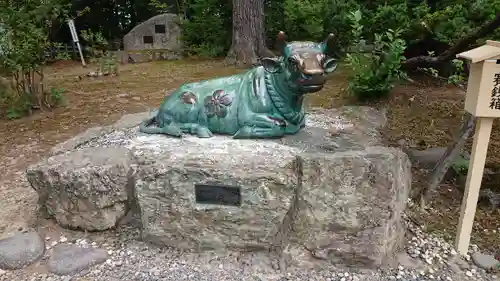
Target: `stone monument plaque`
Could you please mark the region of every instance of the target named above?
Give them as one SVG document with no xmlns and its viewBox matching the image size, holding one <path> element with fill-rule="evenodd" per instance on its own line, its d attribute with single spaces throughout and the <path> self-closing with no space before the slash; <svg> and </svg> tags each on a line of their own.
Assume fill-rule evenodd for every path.
<svg viewBox="0 0 500 281">
<path fill-rule="evenodd" d="M 241 206 L 241 192 L 240 187 L 234 186 L 221 185 L 213 184 L 195 184 L 195 191 L 196 203 L 205 204 L 211 204 L 233 206 Z"/>
</svg>

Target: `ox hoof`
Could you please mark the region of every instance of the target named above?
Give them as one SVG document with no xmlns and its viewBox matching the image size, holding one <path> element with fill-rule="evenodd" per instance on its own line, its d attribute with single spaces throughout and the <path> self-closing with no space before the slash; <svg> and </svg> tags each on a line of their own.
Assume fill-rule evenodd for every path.
<svg viewBox="0 0 500 281">
<path fill-rule="evenodd" d="M 200 126 L 199 128 L 198 126 L 196 133 L 198 137 L 203 138 L 209 138 L 213 136 L 213 133 L 206 127 L 204 127 Z"/>
<path fill-rule="evenodd" d="M 168 135 L 176 137 L 181 137 L 182 135 L 182 131 L 178 126 L 171 124 L 163 128 L 163 132 Z"/>
<path fill-rule="evenodd" d="M 283 137 L 285 134 L 285 130 L 283 127 L 265 128 L 253 127 L 245 126 L 241 128 L 240 128 L 233 137 L 233 138 L 238 139 L 257 139 L 276 138 Z"/>
</svg>

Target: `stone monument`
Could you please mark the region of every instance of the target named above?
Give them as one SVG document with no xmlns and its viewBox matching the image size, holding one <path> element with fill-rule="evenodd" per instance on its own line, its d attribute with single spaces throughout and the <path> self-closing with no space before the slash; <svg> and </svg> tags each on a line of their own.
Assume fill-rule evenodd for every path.
<svg viewBox="0 0 500 281">
<path fill-rule="evenodd" d="M 175 59 L 179 58 L 182 52 L 182 43 L 180 38 L 182 29 L 179 24 L 179 19 L 178 15 L 166 13 L 168 14 L 161 14 L 153 17 L 135 27 L 123 37 L 124 50 L 127 51 L 163 50 L 162 54 L 166 53 L 167 55 L 166 59 Z M 141 54 L 136 52 L 128 54 L 131 56 L 138 56 Z"/>
<path fill-rule="evenodd" d="M 335 61 L 325 59 L 320 51 L 325 43 L 286 43 L 285 57 L 263 60 L 264 65 L 239 76 L 215 79 L 188 85 L 173 93 L 154 114 L 146 113 L 125 116 L 114 125 L 90 130 L 53 148 L 51 156 L 27 169 L 27 178 L 39 196 L 40 211 L 64 227 L 95 231 L 114 228 L 127 217 L 135 217 L 144 240 L 160 245 L 199 251 L 261 251 L 269 254 L 282 266 L 320 267 L 329 264 L 373 268 L 390 265 L 404 239 L 403 213 L 407 202 L 411 180 L 410 161 L 400 149 L 384 147 L 379 131 L 386 123 L 385 115 L 369 107 L 344 107 L 337 109 L 311 109 L 306 113 L 302 100 L 302 94 L 319 90 L 324 82 L 321 73 L 334 71 Z M 156 127 L 145 126 L 155 122 Z"/>
</svg>

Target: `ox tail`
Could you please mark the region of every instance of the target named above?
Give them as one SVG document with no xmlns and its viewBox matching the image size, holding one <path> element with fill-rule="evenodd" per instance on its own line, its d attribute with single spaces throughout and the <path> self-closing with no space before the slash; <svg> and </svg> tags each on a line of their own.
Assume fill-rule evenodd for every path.
<svg viewBox="0 0 500 281">
<path fill-rule="evenodd" d="M 141 122 L 139 127 L 139 131 L 143 133 L 150 134 L 164 134 L 176 137 L 181 137 L 182 135 L 182 130 L 176 125 L 172 122 L 164 127 L 150 127 L 156 120 L 156 116 L 153 116 Z"/>
<path fill-rule="evenodd" d="M 143 133 L 152 134 L 160 134 L 164 133 L 162 128 L 158 127 L 148 127 L 151 126 L 156 120 L 156 116 L 153 116 L 141 122 L 139 127 L 139 131 Z"/>
</svg>

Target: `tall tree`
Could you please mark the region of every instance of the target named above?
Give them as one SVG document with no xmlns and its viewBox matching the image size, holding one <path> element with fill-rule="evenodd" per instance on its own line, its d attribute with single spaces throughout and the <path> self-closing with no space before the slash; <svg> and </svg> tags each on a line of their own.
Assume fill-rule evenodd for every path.
<svg viewBox="0 0 500 281">
<path fill-rule="evenodd" d="M 265 45 L 264 9 L 264 0 L 233 0 L 233 19 L 232 40 L 232 44 L 225 60 L 230 64 L 247 65 L 257 63 L 259 57 L 269 57 L 274 55 Z"/>
</svg>

